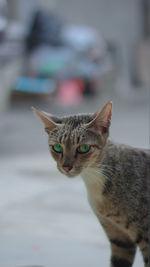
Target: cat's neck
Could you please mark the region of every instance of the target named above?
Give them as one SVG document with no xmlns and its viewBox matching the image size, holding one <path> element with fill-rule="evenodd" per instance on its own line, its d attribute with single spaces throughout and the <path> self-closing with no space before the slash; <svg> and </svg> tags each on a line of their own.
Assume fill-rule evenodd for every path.
<svg viewBox="0 0 150 267">
<path fill-rule="evenodd" d="M 102 171 L 99 167 L 87 167 L 81 174 L 81 176 L 86 185 L 87 188 L 91 187 L 91 188 L 96 186 L 100 192 L 103 188 L 103 184 L 105 181 L 105 177 Z"/>
<path fill-rule="evenodd" d="M 113 161 L 116 161 L 117 163 L 117 144 L 113 143 L 112 141 L 108 140 L 103 150 L 103 154 L 101 154 L 97 157 L 96 161 L 89 166 L 85 169 L 83 171 L 81 174 L 81 176 L 87 188 L 88 192 L 96 195 L 98 193 L 100 196 L 104 191 L 108 183 L 110 187 L 112 177 L 114 173 L 114 166 L 111 166 L 110 162 L 113 157 Z"/>
<path fill-rule="evenodd" d="M 87 167 L 81 174 L 81 176 L 85 184 L 87 191 L 88 195 L 88 199 L 91 206 L 93 207 L 99 203 L 101 203 L 103 198 L 102 196 L 104 189 L 105 180 L 105 176 L 102 173 L 99 168 L 97 168 Z"/>
</svg>

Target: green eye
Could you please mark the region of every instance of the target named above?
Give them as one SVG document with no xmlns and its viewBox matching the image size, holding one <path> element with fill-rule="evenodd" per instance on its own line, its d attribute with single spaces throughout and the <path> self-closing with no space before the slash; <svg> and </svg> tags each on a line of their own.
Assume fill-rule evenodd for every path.
<svg viewBox="0 0 150 267">
<path fill-rule="evenodd" d="M 63 150 L 62 146 L 56 144 L 56 145 L 53 146 L 53 150 L 56 152 L 61 153 L 63 152 Z"/>
<path fill-rule="evenodd" d="M 80 146 L 77 148 L 77 151 L 80 153 L 87 153 L 90 149 L 91 148 L 90 145 L 85 144 Z"/>
</svg>

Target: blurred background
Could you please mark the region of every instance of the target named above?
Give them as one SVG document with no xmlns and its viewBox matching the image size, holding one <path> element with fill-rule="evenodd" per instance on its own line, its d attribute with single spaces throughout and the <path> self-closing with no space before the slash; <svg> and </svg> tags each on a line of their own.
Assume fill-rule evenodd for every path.
<svg viewBox="0 0 150 267">
<path fill-rule="evenodd" d="M 50 266 L 54 267 L 109 266 L 109 244 L 105 235 L 95 216 L 90 209 L 86 197 L 86 191 L 80 177 L 70 180 L 58 172 L 55 163 L 49 154 L 46 135 L 40 122 L 31 111 L 31 106 L 62 116 L 69 114 L 94 112 L 103 107 L 106 102 L 113 101 L 113 114 L 110 134 L 112 139 L 117 142 L 145 148 L 149 148 L 149 103 L 150 73 L 150 0 L 128 0 L 124 1 L 116 0 L 75 0 L 0 0 L 0 171 L 0 267 Z M 134 267 L 143 266 L 142 259 L 138 251 Z"/>
</svg>

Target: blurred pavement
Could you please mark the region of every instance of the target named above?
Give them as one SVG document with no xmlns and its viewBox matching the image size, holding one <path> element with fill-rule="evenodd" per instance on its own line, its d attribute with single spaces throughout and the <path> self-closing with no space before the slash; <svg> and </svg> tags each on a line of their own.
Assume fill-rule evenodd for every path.
<svg viewBox="0 0 150 267">
<path fill-rule="evenodd" d="M 55 162 L 52 159 L 48 152 L 47 137 L 43 130 L 41 123 L 36 118 L 29 109 L 23 108 L 17 108 L 0 115 L 0 168 L 1 172 L 0 187 L 0 267 L 21 267 L 25 266 L 50 267 L 80 267 L 84 266 L 89 267 L 109 266 L 109 260 L 110 254 L 108 241 L 97 219 L 91 210 L 87 201 L 86 194 L 86 190 L 80 177 L 73 179 L 68 179 L 57 171 Z M 111 137 L 116 141 L 139 147 L 149 147 L 148 109 L 149 103 L 149 99 L 142 93 L 141 95 L 136 93 L 136 97 L 126 96 L 122 99 L 114 96 L 113 100 L 114 108 L 111 131 Z M 101 98 L 97 98 L 91 102 L 88 100 L 79 107 L 74 108 L 73 112 L 79 111 L 89 112 L 95 111 L 111 99 L 106 96 Z M 45 107 L 46 110 L 57 114 L 68 113 L 68 110 L 63 109 L 50 105 L 49 109 Z M 143 265 L 140 253 L 138 251 L 134 267 L 142 267 Z"/>
</svg>

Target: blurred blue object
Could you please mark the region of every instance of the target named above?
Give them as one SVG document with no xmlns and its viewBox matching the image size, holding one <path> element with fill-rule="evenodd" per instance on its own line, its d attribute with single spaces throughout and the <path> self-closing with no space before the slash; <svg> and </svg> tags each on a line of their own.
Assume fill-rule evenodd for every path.
<svg viewBox="0 0 150 267">
<path fill-rule="evenodd" d="M 23 77 L 19 77 L 16 82 L 15 89 L 16 91 L 20 92 L 36 94 L 44 94 L 53 93 L 55 91 L 56 87 L 56 82 L 53 80 L 52 79 L 38 78 L 25 77 L 21 76 Z"/>
<path fill-rule="evenodd" d="M 75 52 L 71 49 L 67 47 L 59 46 L 61 47 L 54 47 L 46 45 L 41 45 L 32 51 L 28 57 L 28 63 L 27 67 L 28 73 L 35 73 L 39 76 L 46 77 L 52 76 L 59 73 L 65 66 L 67 63 L 72 62 L 75 56 Z"/>
<path fill-rule="evenodd" d="M 63 27 L 62 31 L 62 35 L 63 43 L 68 46 L 77 51 L 77 52 L 81 52 L 83 53 L 91 51 L 94 49 L 98 49 L 96 50 L 98 51 L 100 56 L 103 56 L 106 51 L 106 44 L 104 39 L 94 28 L 86 27 L 88 26 L 76 25 L 67 25 Z"/>
</svg>

